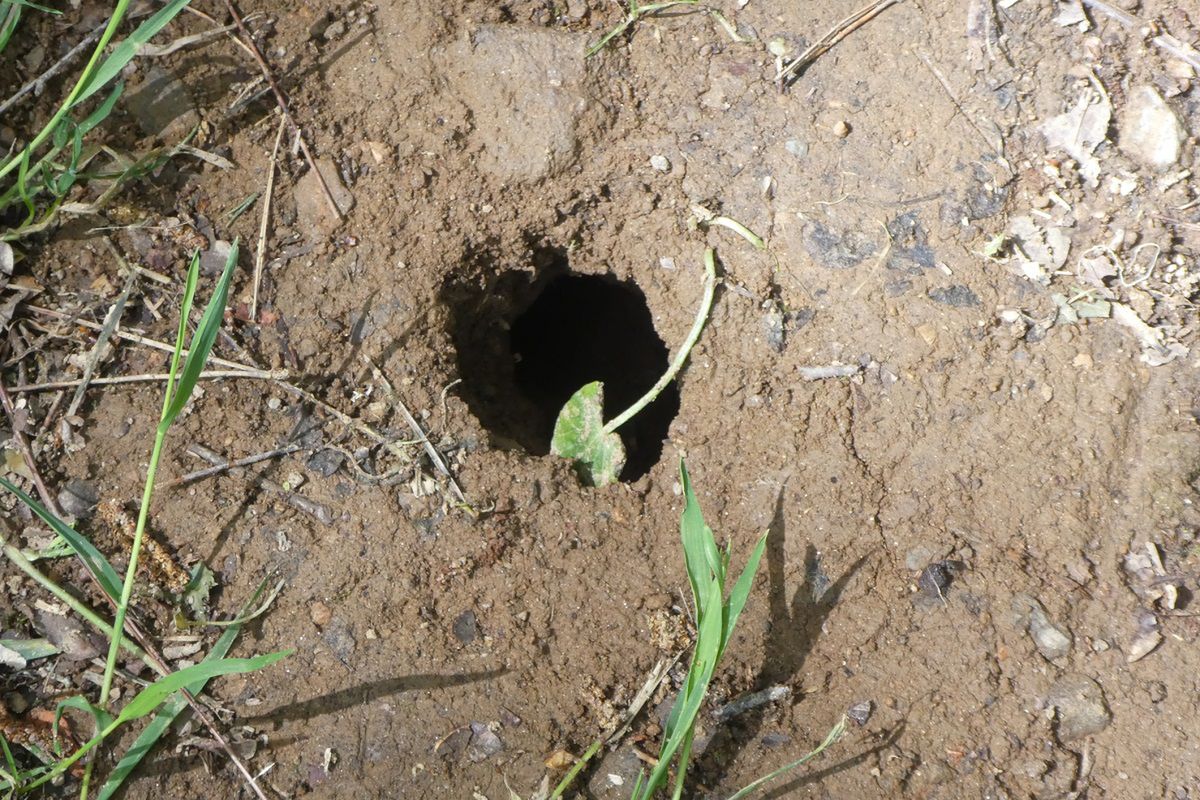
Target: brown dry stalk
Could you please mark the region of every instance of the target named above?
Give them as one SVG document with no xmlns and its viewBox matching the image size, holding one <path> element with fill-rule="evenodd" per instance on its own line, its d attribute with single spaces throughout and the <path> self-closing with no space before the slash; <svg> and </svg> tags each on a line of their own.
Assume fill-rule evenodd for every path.
<svg viewBox="0 0 1200 800">
<path fill-rule="evenodd" d="M 289 109 L 288 103 L 260 49 L 250 34 L 241 16 L 232 0 L 225 0 L 225 5 L 234 20 L 245 43 L 249 47 L 276 99 L 278 106 L 291 127 L 296 133 L 299 144 L 308 166 L 314 173 L 329 206 L 336 219 L 341 221 L 344 217 L 323 175 L 318 168 L 310 151 L 302 130 L 296 122 Z"/>
<path fill-rule="evenodd" d="M 876 0 L 876 1 L 850 15 L 839 22 L 820 39 L 808 48 L 799 56 L 780 69 L 775 77 L 775 81 L 786 81 L 802 69 L 830 50 L 847 36 L 864 25 L 887 8 L 902 0 Z"/>
</svg>

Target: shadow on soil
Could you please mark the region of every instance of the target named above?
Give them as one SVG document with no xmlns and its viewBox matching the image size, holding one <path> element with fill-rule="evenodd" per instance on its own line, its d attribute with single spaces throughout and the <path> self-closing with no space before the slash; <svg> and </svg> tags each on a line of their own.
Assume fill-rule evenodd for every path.
<svg viewBox="0 0 1200 800">
<path fill-rule="evenodd" d="M 257 715 L 239 718 L 248 723 L 307 719 L 361 705 L 365 705 L 379 699 L 404 692 L 425 691 L 447 688 L 498 678 L 508 673 L 507 668 L 453 675 L 419 674 L 385 679 L 365 683 L 276 708 Z"/>
</svg>

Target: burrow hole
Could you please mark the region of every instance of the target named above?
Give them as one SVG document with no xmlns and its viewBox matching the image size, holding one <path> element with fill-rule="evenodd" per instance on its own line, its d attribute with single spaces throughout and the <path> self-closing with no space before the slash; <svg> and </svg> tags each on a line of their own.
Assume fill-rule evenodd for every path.
<svg viewBox="0 0 1200 800">
<path fill-rule="evenodd" d="M 594 379 L 605 382 L 605 420 L 615 417 L 645 393 L 667 369 L 670 352 L 655 330 L 645 295 L 637 285 L 610 277 L 570 273 L 565 253 L 542 250 L 534 254 L 535 273 L 512 271 L 500 274 L 486 287 L 458 285 L 447 289 L 452 311 L 452 330 L 462 381 L 461 396 L 498 446 L 518 446 L 535 455 L 548 455 L 557 413 L 573 393 Z M 660 460 L 671 421 L 680 410 L 678 389 L 673 382 L 658 398 L 618 431 L 627 450 L 627 462 L 619 478 L 627 482 L 644 476 Z"/>
</svg>

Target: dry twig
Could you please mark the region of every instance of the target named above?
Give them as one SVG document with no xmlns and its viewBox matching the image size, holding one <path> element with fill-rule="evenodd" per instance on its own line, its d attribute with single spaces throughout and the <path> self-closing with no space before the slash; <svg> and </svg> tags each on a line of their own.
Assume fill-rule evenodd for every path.
<svg viewBox="0 0 1200 800">
<path fill-rule="evenodd" d="M 847 36 L 868 22 L 887 8 L 902 0 L 877 0 L 842 20 L 821 38 L 793 60 L 780 69 L 775 77 L 775 81 L 789 81 L 800 71 L 830 50 Z"/>
<path fill-rule="evenodd" d="M 331 210 L 337 220 L 343 220 L 343 215 L 323 175 L 317 167 L 316 162 L 310 151 L 302 130 L 291 114 L 288 103 L 260 49 L 250 34 L 241 16 L 232 0 L 225 0 L 225 4 L 246 44 L 250 49 L 274 95 L 281 111 L 296 134 L 301 150 L 309 167 L 313 171 Z"/>
<path fill-rule="evenodd" d="M 272 152 L 267 182 L 263 197 L 263 209 L 260 223 L 258 245 L 255 258 L 251 299 L 249 316 L 252 322 L 258 322 L 258 301 L 265 255 L 266 243 L 275 177 L 277 169 L 278 154 L 282 138 L 287 122 L 286 117 L 281 116 L 280 123 Z"/>
</svg>

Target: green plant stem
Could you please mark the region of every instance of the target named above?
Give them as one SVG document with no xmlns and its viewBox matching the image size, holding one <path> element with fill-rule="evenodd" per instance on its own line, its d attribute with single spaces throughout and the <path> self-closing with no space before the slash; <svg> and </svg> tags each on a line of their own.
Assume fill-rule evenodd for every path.
<svg viewBox="0 0 1200 800">
<path fill-rule="evenodd" d="M 0 537 L 0 543 L 6 556 L 20 569 L 36 582 L 46 589 L 112 640 L 114 629 L 97 614 L 45 575 L 18 549 Z M 121 647 L 161 674 L 162 672 L 141 648 L 129 639 L 122 636 L 120 640 Z"/>
<path fill-rule="evenodd" d="M 72 754 L 64 759 L 57 762 L 51 770 L 35 781 L 24 788 L 26 792 L 36 788 L 52 780 L 65 773 L 71 767 L 118 728 L 121 722 L 114 720 Z"/>
<path fill-rule="evenodd" d="M 589 762 L 599 751 L 603 744 L 603 740 L 596 740 L 564 776 L 549 796 L 547 800 L 556 800 L 561 797 Z"/>
<path fill-rule="evenodd" d="M 604 426 L 604 433 L 611 433 L 630 420 L 646 406 L 655 400 L 680 371 L 701 333 L 711 310 L 716 281 L 714 249 L 710 248 L 705 251 L 705 262 L 706 276 L 701 305 L 691 329 L 681 348 L 667 372 L 658 380 L 650 390 L 627 409 Z"/>
<path fill-rule="evenodd" d="M 77 99 L 88 85 L 98 65 L 106 47 L 110 42 L 126 13 L 130 0 L 117 0 L 113 13 L 92 55 L 72 90 L 53 117 L 23 150 L 30 154 L 47 139 L 62 120 L 70 111 Z M 15 156 L 0 166 L 0 177 L 4 177 L 14 169 L 21 160 L 20 156 Z"/>
<path fill-rule="evenodd" d="M 685 784 L 687 771 L 690 761 L 691 750 L 694 737 L 694 720 L 692 724 L 688 729 L 680 749 L 673 800 L 680 800 Z"/>
</svg>

